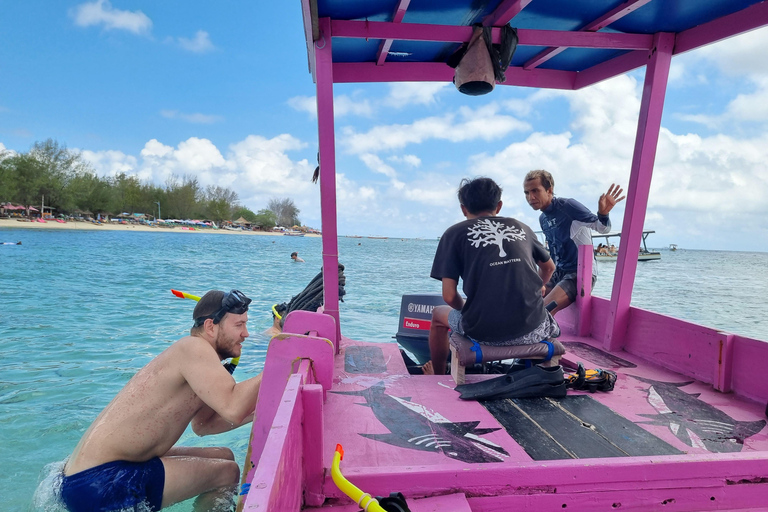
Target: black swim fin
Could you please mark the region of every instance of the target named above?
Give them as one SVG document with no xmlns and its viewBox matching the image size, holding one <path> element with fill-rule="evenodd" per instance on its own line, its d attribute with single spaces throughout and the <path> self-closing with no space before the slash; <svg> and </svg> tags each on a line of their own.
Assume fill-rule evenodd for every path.
<svg viewBox="0 0 768 512">
<path fill-rule="evenodd" d="M 535 365 L 531 367 L 518 370 L 499 377 L 470 384 L 459 385 L 454 389 L 461 393 L 460 398 L 464 400 L 486 400 L 504 398 L 523 398 L 540 396 L 561 397 L 567 394 L 562 366 L 544 367 Z"/>
</svg>

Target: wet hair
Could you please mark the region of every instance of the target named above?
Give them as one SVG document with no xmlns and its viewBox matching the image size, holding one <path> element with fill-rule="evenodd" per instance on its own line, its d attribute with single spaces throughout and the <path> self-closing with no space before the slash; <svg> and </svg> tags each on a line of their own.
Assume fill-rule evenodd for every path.
<svg viewBox="0 0 768 512">
<path fill-rule="evenodd" d="M 294 253 L 291 253 L 290 257 L 291 255 L 291 257 L 298 256 L 298 253 L 296 252 L 292 252 Z"/>
<path fill-rule="evenodd" d="M 524 183 L 532 180 L 539 179 L 542 186 L 546 191 L 553 190 L 555 182 L 553 177 L 548 171 L 544 170 L 532 170 L 526 174 L 524 179 Z"/>
<path fill-rule="evenodd" d="M 220 290 L 211 290 L 201 297 L 194 309 L 192 315 L 193 321 L 198 318 L 215 314 L 217 312 L 222 308 L 222 301 L 226 293 Z M 190 328 L 190 335 L 199 335 L 203 330 L 203 325 L 195 327 Z"/>
<path fill-rule="evenodd" d="M 460 204 L 464 206 L 470 214 L 475 214 L 486 212 L 495 212 L 497 206 L 501 198 L 502 190 L 492 179 L 485 177 L 477 177 L 473 179 L 464 178 L 461 182 L 457 194 Z"/>
</svg>

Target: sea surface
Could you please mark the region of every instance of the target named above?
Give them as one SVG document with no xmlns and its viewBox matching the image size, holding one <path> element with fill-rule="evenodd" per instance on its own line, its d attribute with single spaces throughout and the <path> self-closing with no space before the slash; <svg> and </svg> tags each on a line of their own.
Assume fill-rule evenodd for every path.
<svg viewBox="0 0 768 512">
<path fill-rule="evenodd" d="M 119 231 L 0 230 L 0 243 L 22 240 L 22 246 L 0 246 L 0 345 L 4 359 L 0 371 L 0 468 L 0 511 L 60 511 L 52 497 L 51 487 L 61 465 L 88 426 L 134 373 L 191 328 L 193 301 L 173 297 L 171 288 L 199 295 L 210 289 L 239 289 L 254 299 L 249 314 L 250 338 L 245 342 L 242 359 L 234 375 L 238 381 L 255 375 L 262 369 L 268 340 L 261 332 L 271 325 L 270 307 L 299 293 L 321 269 L 321 240 L 317 238 Z M 673 252 L 662 250 L 661 261 L 639 262 L 633 301 L 636 306 L 755 338 L 768 340 L 768 321 L 760 298 L 764 291 L 768 254 L 680 250 Z M 339 238 L 340 262 L 346 266 L 347 294 L 340 308 L 344 336 L 367 341 L 390 342 L 396 331 L 401 295 L 408 293 L 440 293 L 439 283 L 428 277 L 437 240 Z M 179 442 L 193 446 L 225 445 L 232 448 L 242 466 L 250 431 L 246 427 L 221 435 L 199 438 L 188 429 Z M 609 298 L 615 263 L 600 262 L 595 294 Z M 175 512 L 191 510 L 191 500 L 167 509 Z M 289 255 L 296 250 L 306 263 L 293 262 Z"/>
</svg>

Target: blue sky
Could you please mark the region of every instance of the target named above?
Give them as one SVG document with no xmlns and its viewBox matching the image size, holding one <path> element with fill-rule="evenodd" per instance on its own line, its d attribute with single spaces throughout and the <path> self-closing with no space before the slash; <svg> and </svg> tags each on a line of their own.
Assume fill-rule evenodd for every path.
<svg viewBox="0 0 768 512">
<path fill-rule="evenodd" d="M 255 211 L 266 206 L 270 198 L 292 197 L 300 209 L 303 223 L 320 228 L 319 191 L 310 181 L 317 150 L 314 87 L 308 69 L 299 1 L 276 2 L 141 0 L 29 2 L 3 2 L 0 33 L 0 150 L 25 151 L 36 141 L 52 138 L 82 152 L 100 174 L 130 173 L 162 185 L 170 175 L 196 175 L 202 185 L 216 184 L 237 190 L 241 203 Z M 448 84 L 345 84 L 335 86 L 340 234 L 434 237 L 462 218 L 454 194 L 461 177 L 487 174 L 505 188 L 503 213 L 538 227 L 537 216 L 523 200 L 521 179 L 528 170 L 544 167 L 555 175 L 557 195 L 576 198 L 594 210 L 599 196 L 612 182 L 627 185 L 643 76 L 642 70 L 572 93 L 500 86 L 484 97 L 464 97 Z M 768 46 L 768 30 L 763 29 L 674 58 L 645 228 L 655 230 L 648 243 L 658 248 L 673 243 L 692 249 L 768 250 L 768 59 L 758 58 Z M 611 214 L 615 230 L 621 227 L 623 203 Z"/>
</svg>

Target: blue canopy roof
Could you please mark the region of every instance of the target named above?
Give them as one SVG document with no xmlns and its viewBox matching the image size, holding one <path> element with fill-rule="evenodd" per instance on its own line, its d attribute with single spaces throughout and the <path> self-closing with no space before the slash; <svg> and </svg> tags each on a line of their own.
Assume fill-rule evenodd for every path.
<svg viewBox="0 0 768 512">
<path fill-rule="evenodd" d="M 442 64 L 469 37 L 470 31 L 451 32 L 451 28 L 471 26 L 476 23 L 497 27 L 509 24 L 519 30 L 520 40 L 510 68 L 576 73 L 610 67 L 607 74 L 611 76 L 642 66 L 652 45 L 650 36 L 662 32 L 678 34 L 676 54 L 768 23 L 768 8 L 763 0 L 303 0 L 306 34 L 311 58 L 312 41 L 322 41 L 318 19 L 331 18 L 333 63 L 373 63 L 382 68 L 403 63 Z M 371 74 L 358 72 L 356 77 L 343 76 L 339 81 L 389 81 L 393 77 L 374 69 Z M 512 74 L 512 85 L 549 86 L 547 81 L 529 83 Z M 571 74 L 568 79 L 576 88 L 589 84 L 576 82 Z M 559 87 L 572 88 L 557 81 Z M 310 69 L 315 65 L 310 57 Z M 617 37 L 608 39 L 608 33 Z M 579 32 L 576 37 L 567 36 Z"/>
</svg>

